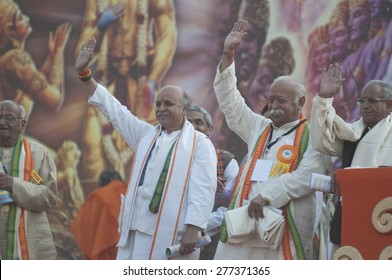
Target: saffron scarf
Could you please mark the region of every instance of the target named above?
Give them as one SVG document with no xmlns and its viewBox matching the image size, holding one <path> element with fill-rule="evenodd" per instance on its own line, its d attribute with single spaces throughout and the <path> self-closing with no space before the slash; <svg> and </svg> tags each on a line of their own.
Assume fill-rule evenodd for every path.
<svg viewBox="0 0 392 280">
<path fill-rule="evenodd" d="M 26 236 L 26 220 L 25 209 L 19 207 L 13 202 L 9 204 L 9 212 L 7 226 L 6 259 L 22 259 L 24 260 L 29 259 L 29 255 Z M 26 181 L 30 181 L 32 172 L 34 165 L 30 145 L 26 139 L 20 133 L 13 152 L 11 164 L 11 169 L 9 172 L 10 176 L 20 178 Z"/>
<path fill-rule="evenodd" d="M 243 200 L 248 198 L 250 190 L 252 184 L 251 177 L 257 161 L 261 156 L 267 144 L 268 138 L 271 132 L 271 126 L 267 126 L 265 130 L 261 133 L 253 150 L 251 155 L 252 155 L 251 161 L 245 177 L 244 183 L 240 186 L 240 179 L 243 175 L 245 168 L 241 167 L 233 192 L 228 209 L 228 210 L 237 208 L 243 206 Z M 304 251 L 302 246 L 300 237 L 290 210 L 290 206 L 289 204 L 283 207 L 283 214 L 285 218 L 285 228 L 282 243 L 284 255 L 285 259 L 293 259 L 293 256 L 291 252 L 290 245 L 289 228 L 293 238 L 294 244 L 297 252 L 297 256 L 300 260 L 305 257 Z M 298 152 L 298 155 L 295 160 L 291 162 L 288 172 L 291 172 L 295 170 L 299 164 L 307 148 L 309 137 L 309 126 L 303 115 L 301 115 L 300 122 L 304 122 L 296 129 L 296 133 L 294 142 L 294 146 Z M 225 221 L 223 221 L 221 229 L 220 240 L 226 244 L 228 236 Z"/>
</svg>

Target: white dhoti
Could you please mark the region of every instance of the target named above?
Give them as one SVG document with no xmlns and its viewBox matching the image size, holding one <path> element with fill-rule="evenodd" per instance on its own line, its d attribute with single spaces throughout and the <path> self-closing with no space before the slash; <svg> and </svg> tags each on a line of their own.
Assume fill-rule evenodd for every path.
<svg viewBox="0 0 392 280">
<path fill-rule="evenodd" d="M 150 251 L 152 240 L 152 236 L 143 233 L 139 231 L 131 230 L 128 236 L 127 242 L 125 246 L 118 248 L 117 260 L 144 260 L 148 259 Z M 198 260 L 199 258 L 200 250 L 198 249 L 191 254 L 182 256 L 180 255 L 171 258 L 171 260 Z M 162 258 L 163 260 L 167 252 L 162 252 Z"/>
<path fill-rule="evenodd" d="M 241 244 L 234 244 L 224 243 L 220 241 L 217 248 L 215 255 L 214 260 L 276 260 L 280 259 L 280 250 L 273 250 L 268 248 L 262 247 L 248 247 Z"/>
</svg>

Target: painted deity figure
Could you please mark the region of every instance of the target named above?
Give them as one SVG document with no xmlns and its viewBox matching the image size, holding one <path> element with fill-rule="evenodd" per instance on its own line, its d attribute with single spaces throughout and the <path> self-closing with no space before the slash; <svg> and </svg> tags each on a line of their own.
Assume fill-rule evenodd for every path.
<svg viewBox="0 0 392 280">
<path fill-rule="evenodd" d="M 330 53 L 331 63 L 341 63 L 349 54 L 350 36 L 349 31 L 347 26 L 348 18 L 348 4 L 347 0 L 341 0 L 336 6 L 333 10 L 330 18 L 328 22 L 329 38 L 329 47 Z M 338 115 L 347 120 L 350 116 L 345 100 L 343 91 L 339 91 L 341 92 L 335 96 L 334 103 L 334 107 Z"/>
<path fill-rule="evenodd" d="M 76 50 L 78 56 L 81 47 L 86 40 L 93 36 L 97 39 L 96 76 L 114 95 L 138 117 L 149 122 L 155 122 L 154 107 L 155 93 L 159 89 L 161 81 L 171 64 L 175 50 L 177 35 L 174 4 L 172 0 L 87 0 L 83 17 L 82 28 Z M 93 107 L 89 107 L 82 137 L 83 165 L 84 175 L 89 179 L 95 182 L 102 171 L 109 169 L 117 170 L 126 179 L 125 167 L 129 166 L 133 153 L 119 135 L 109 124 L 107 120 Z"/>
<path fill-rule="evenodd" d="M 346 79 L 343 86 L 344 94 L 348 109 L 350 113 L 350 118 L 346 121 L 353 121 L 357 120 L 360 114 L 356 101 L 363 85 L 360 80 L 360 77 L 355 77 L 356 73 L 355 70 L 358 66 L 365 47 L 368 40 L 368 34 L 370 26 L 370 12 L 368 2 L 368 0 L 348 0 L 349 10 L 349 16 L 347 25 L 349 30 L 350 40 L 350 45 L 351 53 L 346 57 L 342 63 L 343 72 Z"/>
<path fill-rule="evenodd" d="M 256 71 L 262 48 L 265 42 L 269 27 L 270 17 L 270 9 L 269 2 L 265 0 L 243 0 L 240 5 L 237 17 L 239 19 L 243 19 L 248 21 L 246 28 L 247 35 L 243 39 L 241 44 L 236 50 L 234 54 L 235 62 L 235 68 L 237 75 L 237 85 L 243 97 L 245 97 L 250 85 Z M 226 122 L 223 114 L 220 110 L 216 110 L 213 118 L 213 122 L 216 128 L 211 135 L 211 139 L 215 146 L 222 148 L 235 153 L 238 159 L 242 159 L 246 152 L 246 145 L 240 138 L 229 129 Z"/>
<path fill-rule="evenodd" d="M 312 30 L 308 36 L 308 41 L 309 49 L 307 61 L 306 76 L 306 81 L 308 93 L 310 96 L 309 100 L 313 100 L 313 98 L 319 90 L 323 71 L 330 63 L 330 52 L 328 43 L 329 39 L 328 25 L 323 25 L 316 28 Z M 311 102 L 308 102 L 305 104 L 306 112 L 310 114 L 311 106 Z"/>
<path fill-rule="evenodd" d="M 255 76 L 251 82 L 247 96 L 250 108 L 255 112 L 260 114 L 264 106 L 268 104 L 268 97 L 270 94 L 270 87 L 275 78 L 284 75 L 290 75 L 293 71 L 295 66 L 294 51 L 289 40 L 284 37 L 277 37 L 267 44 L 263 49 L 257 70 Z"/>
<path fill-rule="evenodd" d="M 392 81 L 392 76 L 387 76 L 388 66 L 390 68 L 392 51 L 392 0 L 369 0 L 371 21 L 371 26 L 370 39 L 364 49 L 359 67 L 355 68 L 356 75 L 362 79 L 364 85 L 369 81 L 374 79 Z"/>
<path fill-rule="evenodd" d="M 0 100 L 8 99 L 13 100 L 24 107 L 26 111 L 26 120 L 30 116 L 35 102 L 39 102 L 49 109 L 55 111 L 59 109 L 62 105 L 64 97 L 64 52 L 72 27 L 69 23 L 61 24 L 54 33 L 50 33 L 48 44 L 48 55 L 42 66 L 38 69 L 29 52 L 25 50 L 25 42 L 32 31 L 28 16 L 24 14 L 13 0 L 0 0 Z"/>
<path fill-rule="evenodd" d="M 76 143 L 72 141 L 64 141 L 64 142 L 59 149 L 56 156 L 55 161 L 58 172 L 59 198 L 63 201 L 65 207 L 69 212 L 72 219 L 74 218 L 85 200 L 85 196 L 80 181 L 78 172 L 77 167 L 79 163 L 81 155 L 81 151 Z"/>
</svg>

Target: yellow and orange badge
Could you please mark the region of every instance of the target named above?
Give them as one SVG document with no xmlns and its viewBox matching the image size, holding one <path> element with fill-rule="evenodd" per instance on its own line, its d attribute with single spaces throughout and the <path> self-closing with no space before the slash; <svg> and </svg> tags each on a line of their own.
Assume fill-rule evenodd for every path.
<svg viewBox="0 0 392 280">
<path fill-rule="evenodd" d="M 31 176 L 35 182 L 39 185 L 43 180 L 38 173 L 39 172 L 37 172 L 33 169 L 31 173 Z"/>
<path fill-rule="evenodd" d="M 271 169 L 270 176 L 274 176 L 286 173 L 289 171 L 291 163 L 298 157 L 298 153 L 297 149 L 293 146 L 289 145 L 282 145 L 284 146 L 280 147 L 277 153 L 277 158 L 278 160 L 274 167 Z"/>
</svg>

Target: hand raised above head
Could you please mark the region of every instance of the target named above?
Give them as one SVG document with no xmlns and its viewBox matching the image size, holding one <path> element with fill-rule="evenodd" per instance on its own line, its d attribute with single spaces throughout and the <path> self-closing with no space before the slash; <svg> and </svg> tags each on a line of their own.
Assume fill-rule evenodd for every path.
<svg viewBox="0 0 392 280">
<path fill-rule="evenodd" d="M 246 20 L 242 19 L 235 23 L 231 31 L 227 36 L 224 43 L 224 51 L 227 52 L 232 52 L 240 44 L 243 37 L 248 33 L 244 31 L 244 30 L 247 24 Z"/>
<path fill-rule="evenodd" d="M 57 51 L 59 51 L 63 52 L 66 45 L 73 26 L 69 23 L 64 23 L 59 26 L 56 29 L 55 33 L 50 32 L 49 36 L 48 47 L 49 54 L 53 56 L 55 55 Z"/>
<path fill-rule="evenodd" d="M 125 2 L 121 2 L 111 6 L 102 12 L 97 24 L 98 29 L 102 32 L 106 30 L 109 26 L 113 24 L 116 20 L 123 15 L 125 7 Z"/>
<path fill-rule="evenodd" d="M 240 44 L 242 39 L 247 33 L 248 32 L 244 31 L 247 21 L 242 19 L 235 23 L 231 31 L 227 36 L 224 43 L 224 48 L 223 53 L 222 62 L 219 67 L 219 68 L 221 72 L 223 71 L 233 62 L 234 58 L 234 51 L 236 47 Z"/>
<path fill-rule="evenodd" d="M 325 98 L 329 98 L 335 96 L 338 92 L 340 87 L 345 79 L 343 78 L 343 74 L 341 68 L 338 63 L 334 63 L 336 64 L 330 64 L 327 70 L 325 69 L 324 68 L 323 74 L 320 85 L 320 89 L 319 96 Z"/>
<path fill-rule="evenodd" d="M 94 51 L 96 43 L 96 41 L 95 37 L 91 37 L 85 44 L 83 44 L 80 52 L 76 60 L 75 64 L 75 68 L 78 73 L 82 73 L 87 69 L 89 64 L 92 60 L 94 55 Z"/>
</svg>

